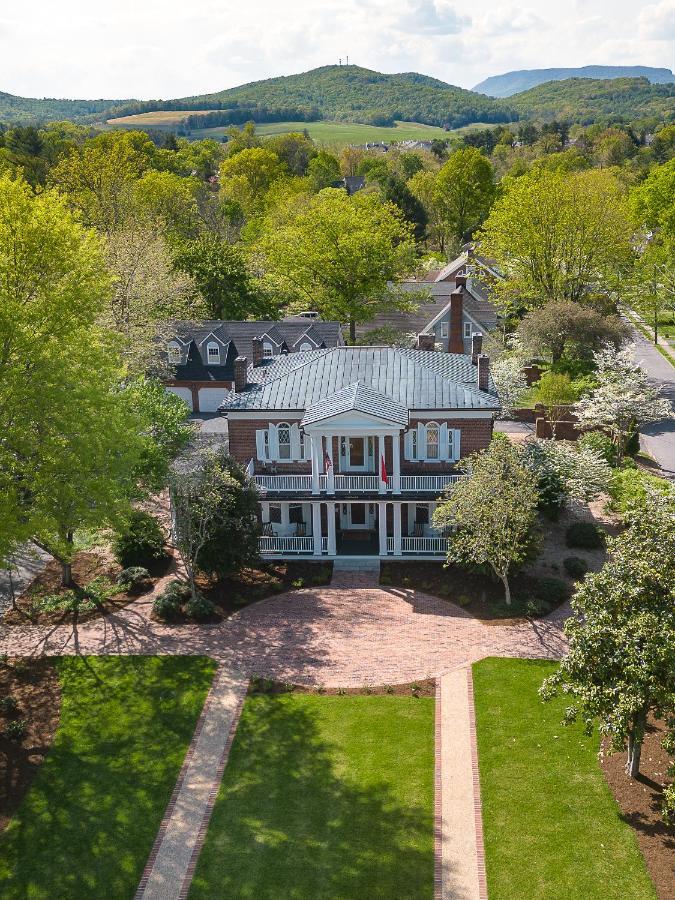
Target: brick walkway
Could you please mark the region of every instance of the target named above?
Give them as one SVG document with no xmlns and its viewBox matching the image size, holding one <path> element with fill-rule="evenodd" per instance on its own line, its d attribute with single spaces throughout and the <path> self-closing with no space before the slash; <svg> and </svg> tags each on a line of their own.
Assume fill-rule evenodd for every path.
<svg viewBox="0 0 675 900">
<path fill-rule="evenodd" d="M 101 654 L 205 654 L 246 675 L 258 675 L 301 684 L 335 686 L 400 683 L 437 676 L 490 655 L 557 659 L 566 647 L 561 625 L 569 610 L 565 606 L 545 619 L 510 626 L 482 624 L 453 604 L 414 590 L 355 585 L 361 576 L 344 574 L 333 586 L 287 592 L 249 606 L 220 624 L 172 626 L 150 620 L 151 597 L 145 598 L 116 613 L 80 626 L 75 633 L 71 626 L 45 627 L 0 627 L 0 652 L 18 655 Z"/>
<path fill-rule="evenodd" d="M 197 861 L 204 839 L 245 696 L 248 679 L 221 667 L 215 676 L 178 779 L 136 894 L 136 900 L 172 900 L 187 897 Z"/>
</svg>

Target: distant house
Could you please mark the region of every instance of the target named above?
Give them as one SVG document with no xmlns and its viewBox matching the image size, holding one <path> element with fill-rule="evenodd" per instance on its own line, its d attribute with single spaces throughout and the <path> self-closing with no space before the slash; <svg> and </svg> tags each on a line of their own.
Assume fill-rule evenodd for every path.
<svg viewBox="0 0 675 900">
<path fill-rule="evenodd" d="M 349 196 L 351 196 L 365 187 L 366 183 L 365 176 L 345 176 L 341 181 L 337 183 L 337 186 L 342 187 L 346 190 Z"/>
<path fill-rule="evenodd" d="M 367 342 L 369 333 L 384 331 L 408 335 L 411 342 L 419 335 L 433 335 L 435 344 L 447 352 L 470 354 L 473 334 L 483 336 L 497 327 L 498 319 L 496 308 L 489 298 L 487 285 L 490 279 L 501 276 L 490 261 L 471 252 L 465 252 L 440 269 L 429 272 L 421 278 L 400 283 L 397 289 L 427 295 L 413 313 L 394 309 L 380 314 L 370 322 L 357 327 L 357 342 Z"/>
<path fill-rule="evenodd" d="M 315 313 L 308 313 L 278 321 L 237 321 L 211 320 L 196 322 L 175 322 L 173 332 L 167 342 L 166 351 L 171 374 L 163 380 L 167 389 L 181 397 L 193 412 L 215 412 L 234 383 L 234 364 L 237 357 L 244 356 L 258 366 L 266 366 L 279 356 L 340 346 L 344 344 L 340 323 L 319 321 Z"/>
</svg>

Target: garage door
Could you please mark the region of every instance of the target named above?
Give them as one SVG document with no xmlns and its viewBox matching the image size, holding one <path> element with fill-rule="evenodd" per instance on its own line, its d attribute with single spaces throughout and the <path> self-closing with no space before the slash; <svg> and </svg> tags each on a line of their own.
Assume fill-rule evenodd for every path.
<svg viewBox="0 0 675 900">
<path fill-rule="evenodd" d="M 228 391 L 224 388 L 203 388 L 199 390 L 199 406 L 201 412 L 215 412 L 223 402 Z"/>
<path fill-rule="evenodd" d="M 171 392 L 175 394 L 185 401 L 191 412 L 193 408 L 192 403 L 192 393 L 189 388 L 175 387 L 167 387 L 167 391 Z"/>
</svg>

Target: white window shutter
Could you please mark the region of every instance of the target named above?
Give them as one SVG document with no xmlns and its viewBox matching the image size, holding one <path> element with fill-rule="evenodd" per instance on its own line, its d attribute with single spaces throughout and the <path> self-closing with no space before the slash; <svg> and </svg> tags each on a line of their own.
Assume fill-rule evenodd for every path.
<svg viewBox="0 0 675 900">
<path fill-rule="evenodd" d="M 460 456 L 460 447 L 461 429 L 453 429 L 452 432 L 453 437 L 452 446 L 452 457 L 453 461 L 459 460 Z"/>
<path fill-rule="evenodd" d="M 262 430 L 256 430 L 256 441 L 257 459 L 260 461 L 266 461 L 265 448 L 265 430 L 261 429 Z"/>
<path fill-rule="evenodd" d="M 290 434 L 291 456 L 292 460 L 296 461 L 301 459 L 300 434 L 299 428 L 297 422 L 291 425 Z"/>
<path fill-rule="evenodd" d="M 270 459 L 275 461 L 279 459 L 278 442 L 277 426 L 271 423 L 269 425 L 269 447 Z"/>
<path fill-rule="evenodd" d="M 447 460 L 449 456 L 448 427 L 446 422 L 440 424 L 439 435 L 439 458 L 442 460 Z"/>
<path fill-rule="evenodd" d="M 417 430 L 418 434 L 417 439 L 417 460 L 426 460 L 427 456 L 426 435 L 426 426 L 422 423 L 418 423 Z"/>
<path fill-rule="evenodd" d="M 311 460 L 311 439 L 309 433 L 305 432 L 304 435 L 304 439 L 302 443 L 302 452 L 304 461 Z"/>
<path fill-rule="evenodd" d="M 412 460 L 412 432 L 409 431 L 404 434 L 404 459 L 408 460 Z"/>
</svg>

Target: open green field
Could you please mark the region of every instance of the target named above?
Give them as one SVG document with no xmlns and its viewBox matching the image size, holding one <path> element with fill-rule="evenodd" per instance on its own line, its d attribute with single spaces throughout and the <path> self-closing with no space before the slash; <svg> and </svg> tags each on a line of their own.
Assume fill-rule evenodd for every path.
<svg viewBox="0 0 675 900">
<path fill-rule="evenodd" d="M 182 764 L 215 669 L 214 661 L 195 657 L 67 657 L 56 660 L 62 696 L 60 721 L 53 745 L 14 818 L 0 838 L 0 896 L 5 900 L 41 900 L 133 897 Z"/>
<path fill-rule="evenodd" d="M 276 696 L 252 695 L 247 698 L 191 890 L 190 900 L 205 898 L 332 900 L 348 898 L 431 899 L 433 894 L 434 699 L 391 695 L 333 695 L 285 694 Z"/>
<path fill-rule="evenodd" d="M 486 659 L 473 666 L 488 891 L 491 900 L 596 900 L 649 900 L 656 895 L 632 830 L 621 818 L 620 811 L 608 788 L 597 759 L 598 737 L 586 737 L 580 725 L 566 727 L 560 724 L 567 701 L 561 698 L 544 705 L 536 694 L 543 679 L 555 669 L 555 662 L 505 659 Z"/>
</svg>

